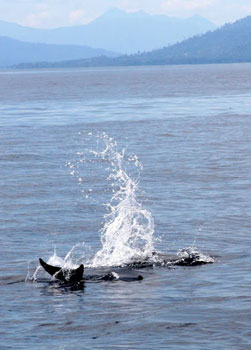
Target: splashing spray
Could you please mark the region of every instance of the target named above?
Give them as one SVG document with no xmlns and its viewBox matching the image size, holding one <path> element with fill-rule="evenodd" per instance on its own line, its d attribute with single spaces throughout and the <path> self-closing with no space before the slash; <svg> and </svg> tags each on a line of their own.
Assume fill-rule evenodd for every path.
<svg viewBox="0 0 251 350">
<path fill-rule="evenodd" d="M 106 204 L 107 212 L 104 217 L 104 225 L 101 231 L 101 238 L 102 248 L 96 254 L 92 262 L 92 266 L 114 266 L 126 264 L 134 260 L 144 259 L 152 255 L 153 247 L 154 222 L 151 213 L 142 207 L 142 204 L 138 201 L 137 196 L 139 181 L 139 176 L 135 180 L 126 170 L 126 166 L 128 162 L 133 162 L 139 172 L 143 168 L 135 155 L 127 158 L 125 154 L 125 150 L 119 151 L 116 142 L 105 134 L 102 137 L 105 144 L 105 149 L 100 152 L 94 152 L 95 156 L 100 158 L 110 163 L 111 167 L 111 172 L 108 178 L 114 188 L 111 200 Z"/>
</svg>

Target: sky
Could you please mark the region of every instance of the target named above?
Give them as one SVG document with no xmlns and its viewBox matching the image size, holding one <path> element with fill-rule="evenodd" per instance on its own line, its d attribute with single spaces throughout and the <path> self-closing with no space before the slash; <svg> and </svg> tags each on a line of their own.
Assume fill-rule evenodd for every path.
<svg viewBox="0 0 251 350">
<path fill-rule="evenodd" d="M 150 14 L 162 14 L 174 17 L 180 17 L 184 18 L 194 15 L 200 15 L 210 20 L 216 24 L 221 25 L 227 22 L 232 22 L 251 14 L 251 0 L 0 0 L 0 20 L 21 24 L 26 26 L 42 28 L 53 28 L 63 26 L 68 26 L 86 24 L 98 17 L 111 8 L 118 8 L 128 12 L 134 12 L 142 10 Z"/>
</svg>

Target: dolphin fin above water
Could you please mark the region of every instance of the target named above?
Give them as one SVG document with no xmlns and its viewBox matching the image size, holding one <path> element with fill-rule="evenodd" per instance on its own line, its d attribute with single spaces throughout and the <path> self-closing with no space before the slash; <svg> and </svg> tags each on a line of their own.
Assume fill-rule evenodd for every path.
<svg viewBox="0 0 251 350">
<path fill-rule="evenodd" d="M 44 269 L 47 272 L 52 276 L 53 276 L 57 279 L 64 282 L 76 283 L 81 281 L 83 277 L 84 269 L 84 265 L 82 264 L 76 269 L 65 269 L 61 267 L 49 265 L 44 260 L 40 258 L 39 260 L 40 264 Z"/>
</svg>

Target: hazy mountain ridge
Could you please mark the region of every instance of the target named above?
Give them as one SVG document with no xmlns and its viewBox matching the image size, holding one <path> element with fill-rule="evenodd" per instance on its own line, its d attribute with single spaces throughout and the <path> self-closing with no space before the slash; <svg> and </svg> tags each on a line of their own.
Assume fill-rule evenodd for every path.
<svg viewBox="0 0 251 350">
<path fill-rule="evenodd" d="M 151 15 L 141 11 L 134 13 L 127 13 L 117 9 L 112 9 L 107 12 L 90 23 L 86 25 L 75 26 L 71 27 L 64 27 L 53 29 L 38 29 L 20 26 L 16 24 L 0 21 L 0 36 L 7 36 L 21 41 L 45 43 L 49 44 L 78 45 L 84 45 L 92 47 L 99 47 L 111 51 L 126 53 L 134 53 L 140 51 L 148 51 L 172 44 L 194 35 L 203 33 L 209 30 L 216 29 L 215 25 L 206 19 L 199 16 L 194 16 L 186 19 L 174 18 L 163 15 Z"/>
<path fill-rule="evenodd" d="M 239 20 L 232 24 L 227 24 L 216 30 L 203 35 L 194 37 L 172 46 L 141 55 L 142 59 L 157 61 L 162 64 L 165 63 L 172 63 L 172 61 L 179 63 L 195 63 L 199 62 L 203 63 L 226 62 L 242 62 L 251 61 L 251 16 L 246 17 L 246 18 Z"/>
<path fill-rule="evenodd" d="M 101 66 L 119 66 L 142 65 L 186 64 L 209 63 L 223 63 L 246 62 L 251 62 L 251 15 L 231 24 L 227 24 L 217 30 L 185 40 L 172 46 L 150 52 L 133 55 L 124 55 L 116 58 L 98 57 L 90 59 L 64 62 L 51 65 L 45 64 L 46 67 L 78 67 Z M 41 67 L 41 63 L 32 67 Z"/>
<path fill-rule="evenodd" d="M 36 43 L 32 43 L 24 42 L 13 39 L 6 37 L 0 37 L 0 66 L 4 67 L 12 65 L 16 65 L 23 62 L 29 63 L 42 61 L 53 62 L 65 60 L 71 60 L 83 58 L 87 58 L 99 56 L 103 55 L 110 56 L 116 56 L 117 54 L 101 49 L 94 49 L 86 46 L 64 45 L 56 45 Z"/>
</svg>

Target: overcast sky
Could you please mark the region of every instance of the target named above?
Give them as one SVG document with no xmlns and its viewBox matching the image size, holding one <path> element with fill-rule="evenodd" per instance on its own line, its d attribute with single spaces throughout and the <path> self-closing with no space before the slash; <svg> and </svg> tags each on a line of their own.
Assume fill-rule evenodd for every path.
<svg viewBox="0 0 251 350">
<path fill-rule="evenodd" d="M 151 14 L 163 14 L 176 17 L 188 17 L 195 14 L 198 14 L 207 18 L 217 24 L 222 24 L 226 22 L 231 22 L 251 14 L 251 0 L 0 0 L 0 20 L 19 23 L 23 25 L 44 28 L 50 28 L 62 26 L 85 24 L 99 16 L 110 8 L 118 8 L 130 12 L 141 10 Z"/>
</svg>

